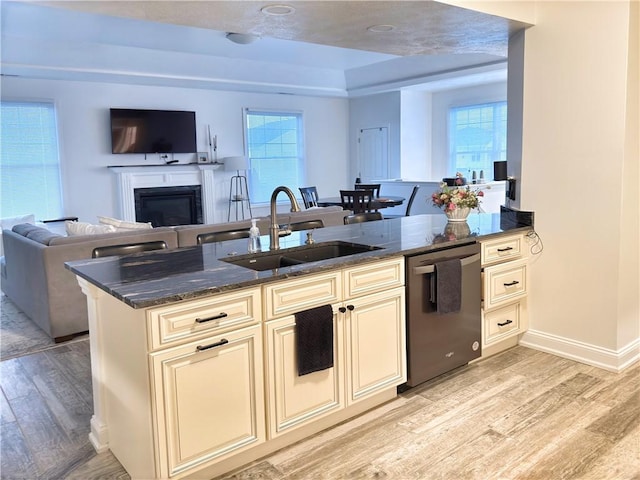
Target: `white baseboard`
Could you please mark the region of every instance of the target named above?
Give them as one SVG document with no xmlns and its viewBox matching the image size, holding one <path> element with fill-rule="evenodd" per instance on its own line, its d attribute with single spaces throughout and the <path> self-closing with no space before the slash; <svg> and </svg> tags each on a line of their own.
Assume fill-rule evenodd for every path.
<svg viewBox="0 0 640 480">
<path fill-rule="evenodd" d="M 529 330 L 522 335 L 519 344 L 533 349 L 542 351 L 614 372 L 618 373 L 640 360 L 640 338 L 637 338 L 624 347 L 618 350 L 613 350 L 588 344 L 574 340 L 534 330 Z"/>
</svg>

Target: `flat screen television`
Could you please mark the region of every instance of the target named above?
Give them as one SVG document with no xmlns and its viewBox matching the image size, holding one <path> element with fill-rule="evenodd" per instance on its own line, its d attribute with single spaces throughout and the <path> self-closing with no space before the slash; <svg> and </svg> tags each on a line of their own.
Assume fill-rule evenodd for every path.
<svg viewBox="0 0 640 480">
<path fill-rule="evenodd" d="M 146 110 L 136 109 L 123 109 L 111 108 L 110 114 L 112 153 L 117 154 L 181 153 L 196 153 L 196 137 L 195 112 L 191 111 Z"/>
</svg>

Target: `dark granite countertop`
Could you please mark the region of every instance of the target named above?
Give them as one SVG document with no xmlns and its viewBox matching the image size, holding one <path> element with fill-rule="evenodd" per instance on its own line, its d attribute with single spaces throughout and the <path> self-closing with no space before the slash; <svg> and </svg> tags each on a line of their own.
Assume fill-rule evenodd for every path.
<svg viewBox="0 0 640 480">
<path fill-rule="evenodd" d="M 348 256 L 265 271 L 256 271 L 218 260 L 233 255 L 247 255 L 248 239 L 243 239 L 197 246 L 143 253 L 126 256 L 66 262 L 66 268 L 134 308 L 142 308 L 205 296 L 272 281 L 332 270 L 346 266 L 404 255 L 410 255 L 464 244 L 507 232 L 527 231 L 530 227 L 503 230 L 500 226 L 500 214 L 471 214 L 466 223 L 448 224 L 445 215 L 421 215 L 350 225 L 327 227 L 315 230 L 312 236 L 317 243 L 336 240 L 382 247 L 378 250 Z M 279 239 L 281 249 L 304 246 L 307 232 L 301 231 Z M 262 232 L 261 242 L 263 251 L 269 250 L 269 236 Z"/>
</svg>

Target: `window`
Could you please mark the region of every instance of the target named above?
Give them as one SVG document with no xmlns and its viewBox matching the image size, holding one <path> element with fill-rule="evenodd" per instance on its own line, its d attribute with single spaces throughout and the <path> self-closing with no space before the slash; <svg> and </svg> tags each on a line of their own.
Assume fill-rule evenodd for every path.
<svg viewBox="0 0 640 480">
<path fill-rule="evenodd" d="M 507 102 L 499 102 L 450 108 L 449 113 L 449 172 L 452 176 L 457 172 L 461 172 L 470 182 L 474 170 L 479 177 L 481 170 L 486 180 L 491 180 L 493 176 L 493 161 L 506 160 Z"/>
<path fill-rule="evenodd" d="M 56 119 L 54 104 L 44 102 L 24 102 L 2 101 L 0 113 L 0 142 L 1 146 L 0 157 L 0 217 L 8 217 L 33 213 L 37 219 L 49 219 L 61 217 L 63 213 L 61 193 L 61 186 Z"/>
<path fill-rule="evenodd" d="M 268 203 L 274 189 L 281 185 L 287 186 L 295 193 L 304 181 L 304 165 L 302 117 L 302 113 L 260 111 L 256 110 L 245 109 L 246 142 L 250 166 L 250 173 L 248 177 L 250 197 L 253 203 Z"/>
</svg>

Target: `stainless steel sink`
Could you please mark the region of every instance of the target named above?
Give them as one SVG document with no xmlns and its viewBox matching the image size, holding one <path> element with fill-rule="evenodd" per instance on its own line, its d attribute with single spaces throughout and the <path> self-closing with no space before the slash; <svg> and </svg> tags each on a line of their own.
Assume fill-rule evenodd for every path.
<svg viewBox="0 0 640 480">
<path fill-rule="evenodd" d="M 331 241 L 314 244 L 307 246 L 278 250 L 256 254 L 229 257 L 219 259 L 222 261 L 254 270 L 261 271 L 286 267 L 319 261 L 383 249 L 379 247 L 340 241 Z"/>
</svg>

